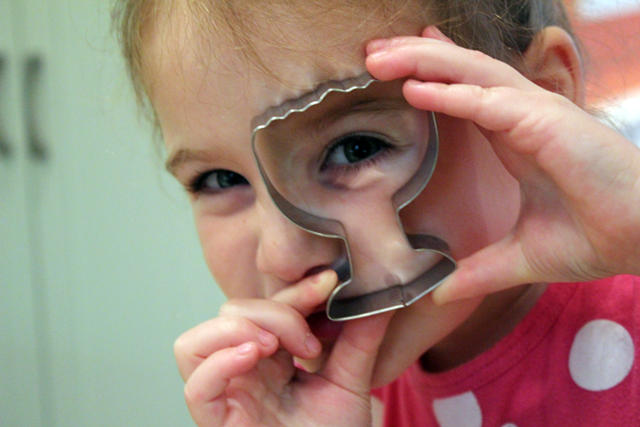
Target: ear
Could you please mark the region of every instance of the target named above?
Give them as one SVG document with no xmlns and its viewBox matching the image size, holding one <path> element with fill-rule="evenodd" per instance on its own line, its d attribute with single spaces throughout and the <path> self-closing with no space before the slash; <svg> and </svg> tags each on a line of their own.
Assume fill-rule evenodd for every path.
<svg viewBox="0 0 640 427">
<path fill-rule="evenodd" d="M 564 29 L 554 26 L 545 28 L 536 34 L 531 44 L 524 54 L 524 66 L 528 78 L 545 89 L 563 95 L 579 106 L 583 106 L 585 93 L 582 65 L 576 44 L 572 38 Z"/>
</svg>

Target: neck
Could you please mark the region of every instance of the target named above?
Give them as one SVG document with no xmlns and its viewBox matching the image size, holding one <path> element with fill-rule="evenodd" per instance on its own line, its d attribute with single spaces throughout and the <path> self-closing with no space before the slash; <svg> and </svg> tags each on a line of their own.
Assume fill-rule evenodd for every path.
<svg viewBox="0 0 640 427">
<path fill-rule="evenodd" d="M 473 314 L 460 326 L 421 357 L 422 368 L 430 372 L 443 372 L 459 366 L 471 360 L 482 353 L 488 350 L 513 330 L 535 305 L 540 297 L 547 288 L 547 284 L 527 284 L 487 296 Z"/>
</svg>

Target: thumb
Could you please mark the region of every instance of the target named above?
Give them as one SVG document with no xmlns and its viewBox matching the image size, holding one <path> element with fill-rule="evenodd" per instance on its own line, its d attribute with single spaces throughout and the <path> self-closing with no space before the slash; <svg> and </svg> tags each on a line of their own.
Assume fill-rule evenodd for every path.
<svg viewBox="0 0 640 427">
<path fill-rule="evenodd" d="M 363 318 L 352 320 L 345 323 L 343 330 L 335 345 L 327 363 L 319 375 L 340 387 L 362 396 L 370 392 L 372 375 L 379 348 L 386 333 L 389 322 L 394 312 L 386 312 L 380 314 Z"/>
<path fill-rule="evenodd" d="M 332 270 L 325 270 L 314 275 L 307 277 L 293 285 L 287 287 L 281 290 L 271 297 L 271 300 L 289 305 L 300 313 L 305 318 L 312 314 L 317 307 L 327 301 L 331 293 L 338 283 L 338 277 L 336 272 Z"/>
<path fill-rule="evenodd" d="M 525 283 L 536 281 L 531 270 L 530 265 L 525 257 L 520 244 L 513 235 L 509 235 L 505 239 L 489 246 L 458 262 L 458 267 L 451 276 L 447 278 L 445 282 L 433 291 L 432 300 L 437 306 L 450 302 L 485 295 Z"/>
</svg>

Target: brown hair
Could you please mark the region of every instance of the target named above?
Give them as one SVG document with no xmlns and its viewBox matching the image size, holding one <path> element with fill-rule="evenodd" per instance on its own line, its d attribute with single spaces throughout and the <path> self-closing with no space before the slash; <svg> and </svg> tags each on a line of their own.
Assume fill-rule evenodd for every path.
<svg viewBox="0 0 640 427">
<path fill-rule="evenodd" d="M 382 23 L 387 27 L 402 16 L 421 21 L 424 25 L 435 24 L 449 37 L 461 46 L 480 51 L 515 66 L 531 42 L 535 34 L 545 27 L 555 25 L 563 28 L 573 37 L 571 26 L 562 0 L 319 0 L 268 0 L 229 0 L 225 1 L 203 0 L 117 0 L 113 12 L 113 24 L 119 39 L 125 62 L 139 102 L 146 105 L 149 74 L 145 70 L 144 45 L 160 17 L 168 17 L 177 10 L 188 13 L 203 31 L 210 31 L 211 38 L 224 37 L 245 54 L 246 58 L 261 67 L 263 64 L 252 40 L 262 31 L 270 31 L 283 47 L 295 49 L 295 40 L 288 39 L 285 34 L 277 34 L 278 27 L 277 22 L 290 12 L 292 19 L 307 19 L 309 23 L 318 21 L 318 17 L 324 15 L 349 16 L 353 12 L 365 17 L 361 20 L 363 27 L 370 20 Z M 275 6 L 279 7 L 279 14 L 273 12 Z M 332 21 L 325 19 L 324 23 Z"/>
</svg>

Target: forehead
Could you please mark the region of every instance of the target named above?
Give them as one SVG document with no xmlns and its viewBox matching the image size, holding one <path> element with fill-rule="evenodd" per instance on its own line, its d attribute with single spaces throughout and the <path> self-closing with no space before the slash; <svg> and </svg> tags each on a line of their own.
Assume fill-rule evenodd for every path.
<svg viewBox="0 0 640 427">
<path fill-rule="evenodd" d="M 362 25 L 361 16 L 343 17 L 337 22 L 335 15 L 319 17 L 311 27 L 308 22 L 292 19 L 277 21 L 277 30 L 257 32 L 252 41 L 249 52 L 240 48 L 230 37 L 219 34 L 225 26 L 216 29 L 206 28 L 187 11 L 172 13 L 159 21 L 146 44 L 146 68 L 148 72 L 148 89 L 151 101 L 160 121 L 165 139 L 179 127 L 193 130 L 206 124 L 215 124 L 216 132 L 226 133 L 234 128 L 250 134 L 251 119 L 269 108 L 312 91 L 321 83 L 331 80 L 342 80 L 364 73 L 364 45 L 368 39 L 396 34 L 419 34 L 424 23 L 409 19 L 398 19 L 391 25 Z M 273 16 L 261 23 L 262 27 L 274 24 Z M 323 22 L 332 17 L 334 22 Z"/>
<path fill-rule="evenodd" d="M 303 131 L 308 133 L 319 132 L 350 116 L 366 114 L 374 116 L 381 113 L 389 114 L 405 109 L 408 105 L 402 94 L 402 80 L 387 82 L 376 81 L 368 72 L 357 77 L 339 81 L 331 81 L 320 84 L 315 90 L 297 98 L 289 100 L 277 106 L 269 108 L 266 112 L 253 118 L 251 126 L 254 134 L 265 130 L 269 133 L 291 133 L 295 134 Z"/>
</svg>

